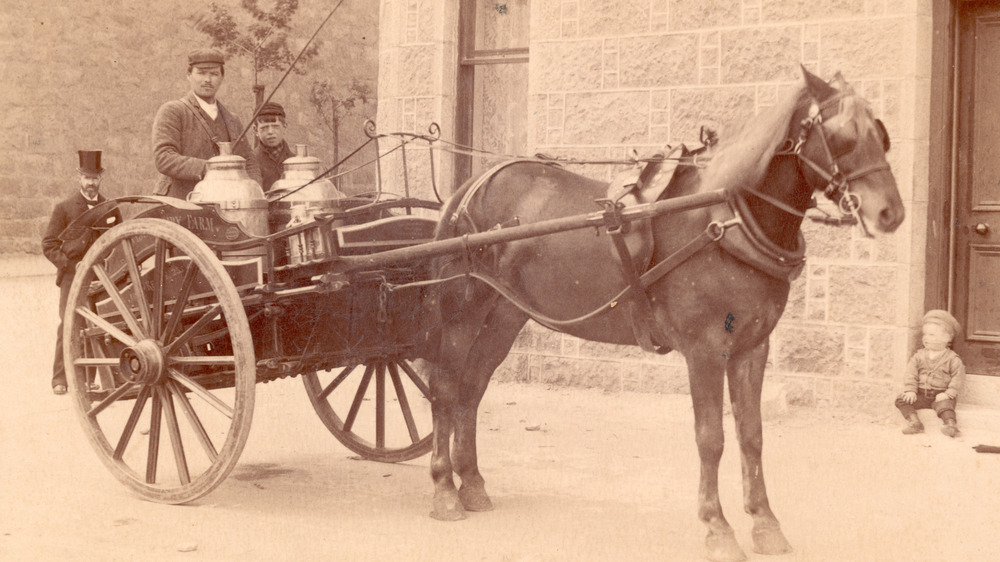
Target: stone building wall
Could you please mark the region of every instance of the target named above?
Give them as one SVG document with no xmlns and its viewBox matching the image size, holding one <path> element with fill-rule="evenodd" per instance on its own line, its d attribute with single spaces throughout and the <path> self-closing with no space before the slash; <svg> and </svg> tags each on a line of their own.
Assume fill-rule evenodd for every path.
<svg viewBox="0 0 1000 562">
<path fill-rule="evenodd" d="M 151 128 L 154 115 L 161 103 L 187 94 L 186 55 L 192 48 L 210 43 L 183 18 L 207 7 L 207 3 L 194 0 L 148 2 L 137 0 L 34 0 L 30 2 L 6 2 L 0 13 L 0 100 L 4 109 L 0 118 L 0 177 L 0 254 L 40 253 L 40 241 L 54 203 L 78 188 L 76 174 L 78 149 L 102 149 L 106 171 L 101 190 L 108 196 L 150 193 L 156 177 L 152 159 Z M 325 164 L 332 164 L 332 133 L 319 124 L 319 117 L 309 101 L 312 81 L 330 80 L 348 85 L 354 79 L 370 88 L 373 100 L 354 109 L 341 127 L 341 155 L 363 142 L 362 125 L 365 117 L 374 117 L 377 73 L 378 7 L 375 2 L 346 2 L 320 32 L 320 53 L 301 75 L 292 73 L 273 99 L 287 107 L 290 142 L 305 142 Z M 245 122 L 253 111 L 252 75 L 245 59 L 230 60 L 219 98 Z M 303 1 L 293 24 L 293 44 L 304 44 L 333 5 Z M 269 71 L 261 78 L 269 94 L 281 76 Z M 239 0 L 222 0 L 218 2 L 239 12 Z M 372 177 L 360 178 L 360 184 L 370 184 Z"/>
<path fill-rule="evenodd" d="M 927 188 L 931 14 L 927 0 L 839 0 L 833 3 L 786 0 L 590 0 L 532 0 L 527 113 L 529 150 L 574 157 L 621 158 L 634 150 L 645 155 L 667 143 L 696 141 L 702 124 L 716 129 L 724 136 L 800 79 L 799 64 L 829 80 L 837 70 L 868 99 L 891 133 L 893 146 L 889 156 L 907 211 L 907 220 L 894 235 L 870 240 L 851 229 L 804 223 L 809 262 L 802 276 L 794 283 L 786 312 L 771 340 L 768 381 L 781 383 L 791 401 L 805 404 L 846 405 L 885 412 L 907 357 L 915 346 L 915 327 L 922 311 Z M 446 139 L 454 110 L 458 13 L 453 3 L 428 0 L 383 0 L 381 7 L 379 118 L 382 124 L 414 129 L 431 120 L 442 124 Z M 663 357 L 641 353 L 638 349 L 591 344 L 529 324 L 498 376 L 516 379 L 657 392 L 687 391 L 684 361 L 675 352 Z M 448 158 L 441 158 L 441 180 L 449 179 Z M 610 171 L 591 168 L 590 175 L 609 177 Z"/>
</svg>

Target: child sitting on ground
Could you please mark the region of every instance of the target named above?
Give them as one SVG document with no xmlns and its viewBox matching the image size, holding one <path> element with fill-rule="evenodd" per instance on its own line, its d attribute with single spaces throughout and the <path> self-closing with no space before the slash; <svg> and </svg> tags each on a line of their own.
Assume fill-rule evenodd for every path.
<svg viewBox="0 0 1000 562">
<path fill-rule="evenodd" d="M 904 390 L 895 401 L 895 405 L 909 424 L 903 430 L 904 435 L 920 433 L 925 430 L 916 413 L 917 409 L 934 409 L 944 424 L 940 431 L 951 438 L 959 434 L 954 406 L 965 379 L 965 367 L 960 357 L 949 347 L 960 330 L 960 325 L 954 317 L 944 310 L 930 310 L 923 318 L 922 340 L 923 348 L 917 351 L 909 361 L 904 378 Z"/>
</svg>

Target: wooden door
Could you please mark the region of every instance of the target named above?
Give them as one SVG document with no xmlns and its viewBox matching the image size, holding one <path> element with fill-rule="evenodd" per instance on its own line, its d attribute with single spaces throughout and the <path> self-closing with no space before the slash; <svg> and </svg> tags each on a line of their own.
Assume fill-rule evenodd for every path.
<svg viewBox="0 0 1000 562">
<path fill-rule="evenodd" d="M 963 358 L 970 373 L 1000 376 L 1000 73 L 997 66 L 1000 55 L 1000 2 L 959 2 L 958 11 L 959 36 L 957 165 L 954 280 L 953 291 L 954 313 L 965 330 L 955 342 L 955 349 Z"/>
</svg>

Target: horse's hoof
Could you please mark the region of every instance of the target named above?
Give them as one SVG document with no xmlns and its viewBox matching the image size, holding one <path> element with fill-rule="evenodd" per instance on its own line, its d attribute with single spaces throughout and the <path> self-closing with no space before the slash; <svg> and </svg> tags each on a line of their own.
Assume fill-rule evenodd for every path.
<svg viewBox="0 0 1000 562">
<path fill-rule="evenodd" d="M 759 554 L 772 555 L 784 554 L 792 551 L 792 548 L 778 527 L 766 527 L 762 528 L 754 529 L 753 534 L 754 552 Z"/>
<path fill-rule="evenodd" d="M 490 511 L 495 507 L 483 488 L 467 488 L 463 486 L 459 491 L 459 497 L 463 506 L 467 511 L 478 512 Z"/>
<path fill-rule="evenodd" d="M 710 534 L 706 540 L 707 553 L 706 556 L 711 562 L 740 562 L 746 560 L 747 558 L 744 552 L 737 542 L 733 534 L 715 535 Z"/>
<path fill-rule="evenodd" d="M 462 505 L 458 500 L 457 494 L 453 492 L 442 497 L 435 497 L 434 502 L 434 508 L 430 515 L 433 518 L 442 521 L 456 521 L 466 519 L 465 511 Z"/>
</svg>

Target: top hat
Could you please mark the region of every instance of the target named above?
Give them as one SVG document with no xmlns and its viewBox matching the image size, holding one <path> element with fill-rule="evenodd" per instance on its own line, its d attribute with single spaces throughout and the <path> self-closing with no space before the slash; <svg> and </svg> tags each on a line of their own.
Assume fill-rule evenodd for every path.
<svg viewBox="0 0 1000 562">
<path fill-rule="evenodd" d="M 101 151 L 97 150 L 78 150 L 79 158 L 79 166 L 78 171 L 82 173 L 94 175 L 101 174 L 104 170 L 101 165 Z"/>
<path fill-rule="evenodd" d="M 225 62 L 224 55 L 219 50 L 211 48 L 200 48 L 191 51 L 188 55 L 188 65 L 190 66 L 198 64 L 217 64 L 223 67 Z"/>
<path fill-rule="evenodd" d="M 279 103 L 268 101 L 261 107 L 257 114 L 257 118 L 264 117 L 275 117 L 285 118 L 285 113 L 283 108 Z"/>
</svg>

